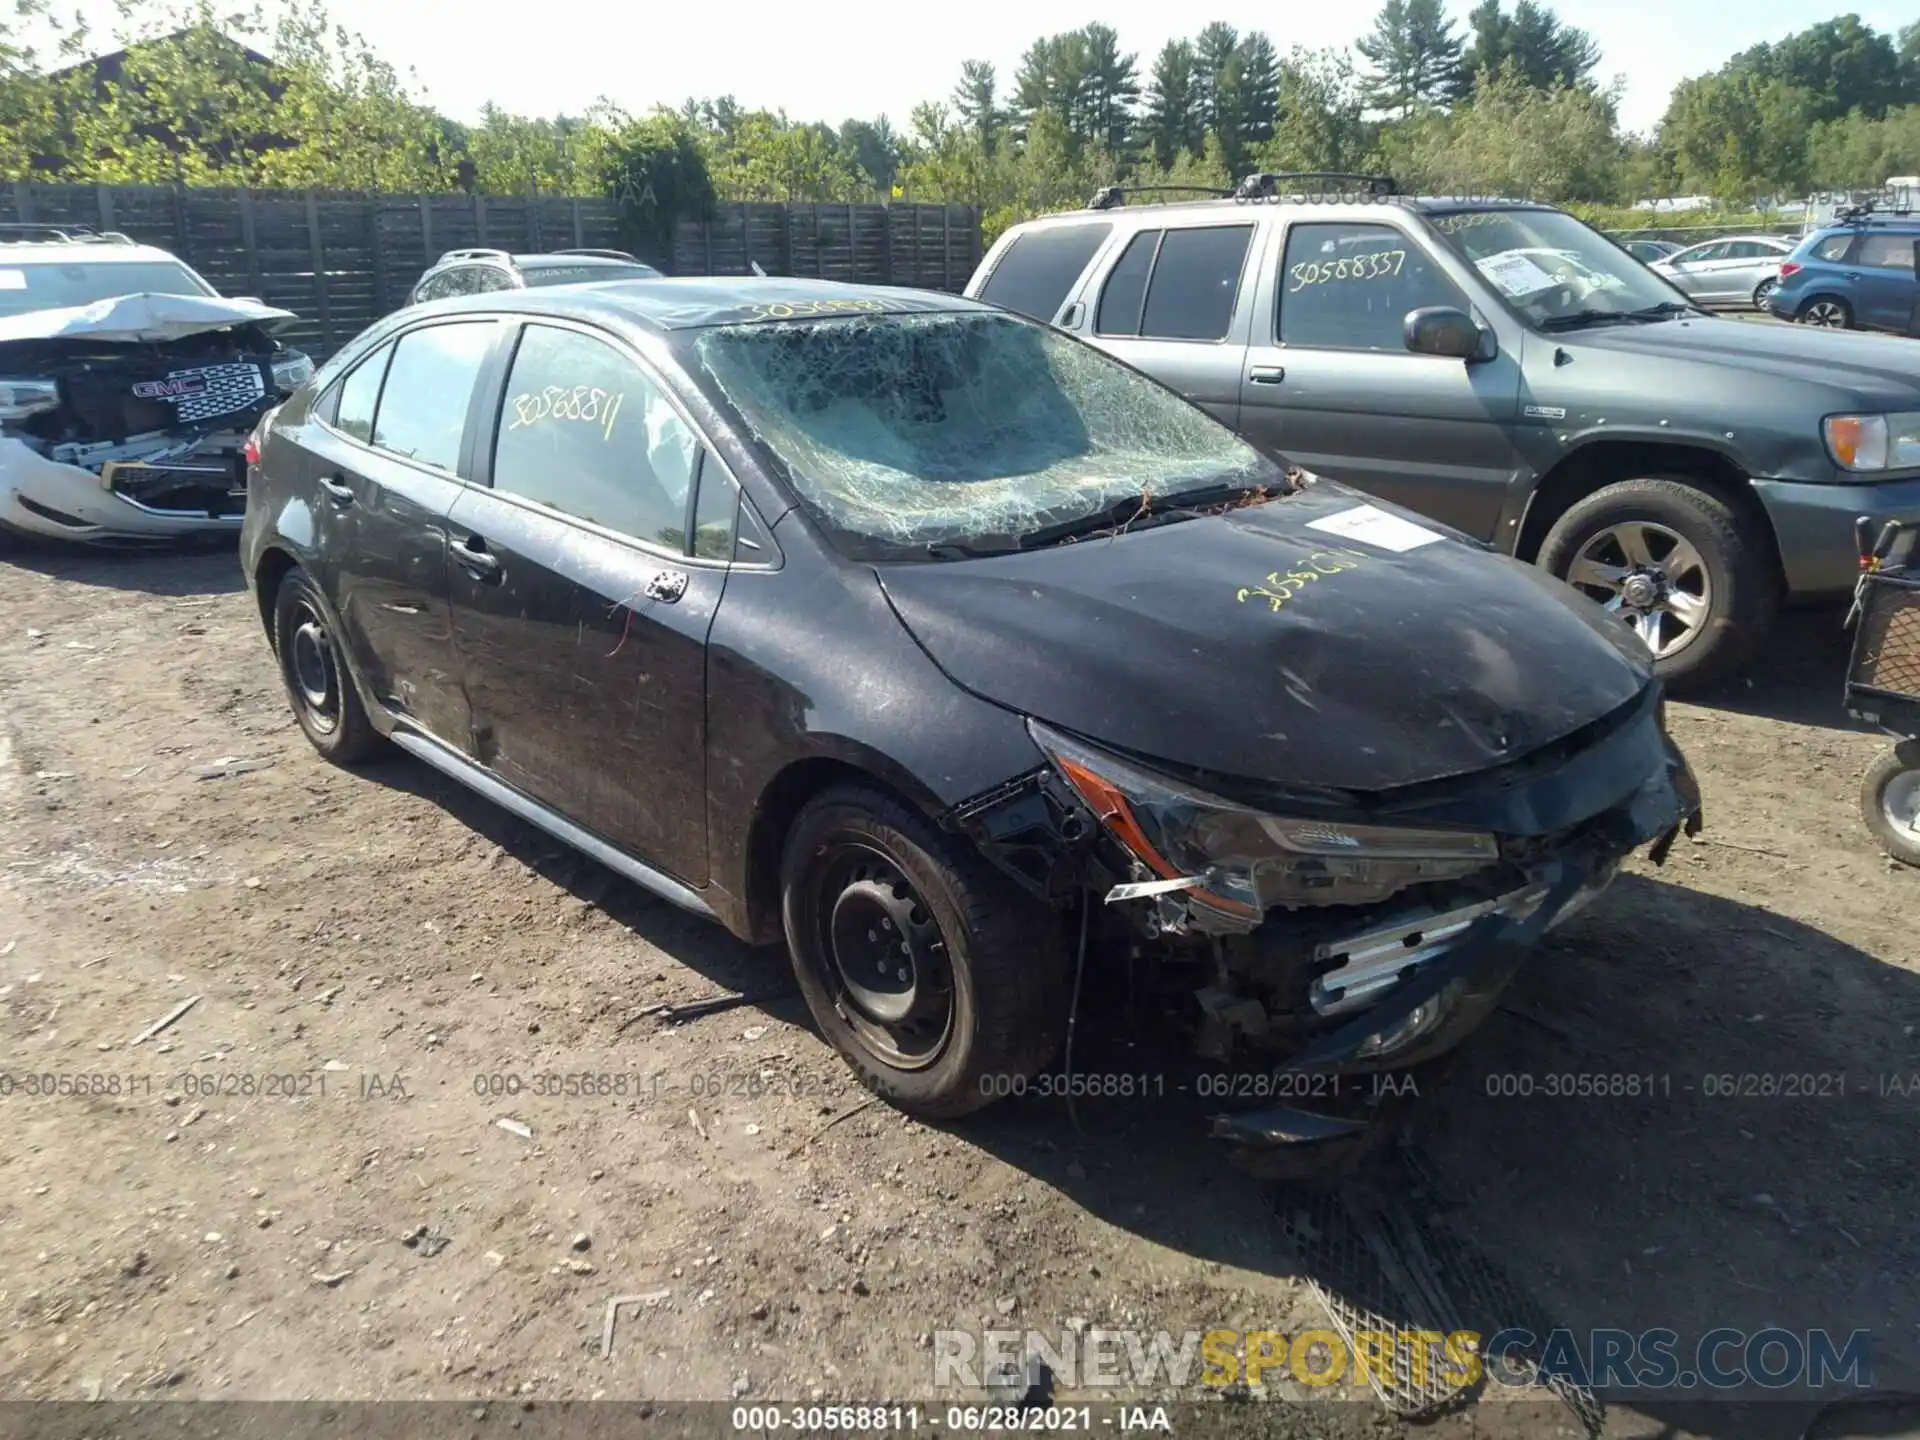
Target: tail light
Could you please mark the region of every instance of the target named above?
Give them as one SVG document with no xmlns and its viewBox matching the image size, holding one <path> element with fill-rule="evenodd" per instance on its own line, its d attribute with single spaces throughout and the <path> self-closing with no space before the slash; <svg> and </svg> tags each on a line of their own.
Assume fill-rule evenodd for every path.
<svg viewBox="0 0 1920 1440">
<path fill-rule="evenodd" d="M 250 434 L 247 439 L 243 448 L 243 457 L 248 467 L 256 467 L 260 460 L 260 451 L 257 436 Z"/>
<path fill-rule="evenodd" d="M 1800 271 L 1804 267 L 1798 262 L 1789 260 L 1782 263 L 1779 270 L 1780 277 L 1784 279 Z"/>
</svg>

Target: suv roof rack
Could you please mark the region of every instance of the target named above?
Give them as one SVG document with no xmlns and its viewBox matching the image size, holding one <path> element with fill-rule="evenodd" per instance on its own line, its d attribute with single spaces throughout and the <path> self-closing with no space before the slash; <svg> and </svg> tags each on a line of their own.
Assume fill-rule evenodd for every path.
<svg viewBox="0 0 1920 1440">
<path fill-rule="evenodd" d="M 1249 200 L 1279 198 L 1282 185 L 1310 182 L 1343 184 L 1360 193 L 1376 196 L 1396 196 L 1402 193 L 1395 178 L 1386 175 L 1337 172 L 1257 172 L 1246 176 L 1236 186 L 1229 188 L 1174 184 L 1147 184 L 1129 188 L 1121 185 L 1109 185 L 1097 190 L 1088 203 L 1089 210 L 1105 210 L 1124 205 L 1129 195 L 1140 191 L 1202 194 L 1214 198 Z"/>
<path fill-rule="evenodd" d="M 132 238 L 118 231 L 101 232 L 87 225 L 61 225 L 26 222 L 0 222 L 0 244 L 59 243 L 77 244 L 88 243 L 135 244 Z"/>
<path fill-rule="evenodd" d="M 481 259 L 512 261 L 509 252 L 495 248 L 477 247 L 469 247 L 445 251 L 436 264 L 442 264 L 456 260 Z"/>
<path fill-rule="evenodd" d="M 638 263 L 638 257 L 628 252 L 616 249 L 604 248 L 569 248 L 544 252 L 553 255 L 603 258 Z"/>
</svg>

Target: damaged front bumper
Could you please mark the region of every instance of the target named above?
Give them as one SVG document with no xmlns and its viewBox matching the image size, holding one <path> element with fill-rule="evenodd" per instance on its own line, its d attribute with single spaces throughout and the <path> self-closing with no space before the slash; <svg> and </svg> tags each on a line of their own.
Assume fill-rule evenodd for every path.
<svg viewBox="0 0 1920 1440">
<path fill-rule="evenodd" d="M 93 544 L 158 542 L 185 536 L 237 534 L 245 513 L 244 435 L 232 430 L 186 437 L 157 433 L 112 443 L 45 445 L 13 435 L 0 435 L 0 526 L 30 535 Z"/>
</svg>

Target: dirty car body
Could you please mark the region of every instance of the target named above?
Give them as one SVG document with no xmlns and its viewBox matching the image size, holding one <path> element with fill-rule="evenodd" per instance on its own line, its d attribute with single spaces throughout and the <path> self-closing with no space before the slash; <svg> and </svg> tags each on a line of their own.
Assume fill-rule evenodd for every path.
<svg viewBox="0 0 1920 1440">
<path fill-rule="evenodd" d="M 87 264 L 25 263 L 0 254 L 0 277 L 48 268 L 92 273 L 82 290 L 111 292 L 81 303 L 0 314 L 0 544 L 9 532 L 98 545 L 137 545 L 195 536 L 236 534 L 244 506 L 242 440 L 270 406 L 312 372 L 306 357 L 283 346 L 274 333 L 295 316 L 254 301 L 221 299 L 170 256 L 148 263 L 100 262 L 101 247 L 87 246 Z M 117 283 L 176 285 L 179 290 L 114 293 Z"/>
<path fill-rule="evenodd" d="M 1142 374 L 1057 331 L 955 297 L 772 279 L 735 282 L 665 280 L 427 304 L 374 327 L 263 425 L 241 552 L 300 721 L 323 754 L 353 761 L 384 737 L 668 898 L 757 943 L 784 939 L 815 1020 L 870 1086 L 920 1114 L 957 1115 L 1058 1064 L 1074 997 L 1114 993 L 1140 972 L 1211 1064 L 1338 1074 L 1408 1066 L 1458 1043 L 1542 933 L 1600 891 L 1627 852 L 1698 823 L 1698 793 L 1664 722 L 1647 651 L 1622 624 L 1539 571 L 1339 486 L 1286 469 Z M 413 367 L 448 327 L 471 327 L 435 464 L 382 452 L 377 436 L 420 431 L 386 396 L 422 393 Z M 1272 1114 L 1237 1119 L 1236 1138 L 1260 1142 L 1305 1132 Z M 361 375 L 390 366 L 374 414 Z"/>
</svg>

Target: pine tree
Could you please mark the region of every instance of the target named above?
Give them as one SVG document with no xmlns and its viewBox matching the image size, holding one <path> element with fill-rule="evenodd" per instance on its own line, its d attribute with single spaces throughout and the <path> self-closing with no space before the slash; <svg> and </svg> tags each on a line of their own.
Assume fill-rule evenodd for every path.
<svg viewBox="0 0 1920 1440">
<path fill-rule="evenodd" d="M 1438 102 L 1454 94 L 1463 49 L 1442 9 L 1441 0 L 1386 0 L 1369 35 L 1361 38 L 1354 46 L 1371 66 L 1366 88 L 1367 104 L 1378 111 L 1398 111 L 1404 118 L 1423 104 Z"/>
<path fill-rule="evenodd" d="M 1181 154 L 1198 154 L 1202 138 L 1195 92 L 1195 54 L 1190 41 L 1168 41 L 1153 64 L 1148 84 L 1143 123 L 1143 138 L 1150 147 L 1156 164 L 1163 170 L 1172 166 Z"/>
<path fill-rule="evenodd" d="M 962 63 L 962 77 L 953 94 L 953 103 L 965 126 L 976 138 L 983 154 L 990 157 L 994 153 L 1004 119 L 999 104 L 996 68 L 990 61 L 968 60 Z"/>
</svg>

